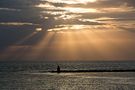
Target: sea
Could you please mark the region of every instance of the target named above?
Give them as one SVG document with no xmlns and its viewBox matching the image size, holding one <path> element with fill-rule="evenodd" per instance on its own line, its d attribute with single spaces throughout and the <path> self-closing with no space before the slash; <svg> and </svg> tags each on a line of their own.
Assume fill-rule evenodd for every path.
<svg viewBox="0 0 135 90">
<path fill-rule="evenodd" d="M 51 71 L 56 71 L 58 65 L 60 66 L 61 70 L 66 70 L 70 71 L 77 70 L 134 70 L 135 68 L 135 62 L 131 61 L 122 61 L 117 62 L 115 61 L 111 62 L 107 61 L 91 62 L 81 62 L 77 61 L 79 62 L 0 62 L 0 90 L 135 90 L 135 72 L 109 72 L 67 72 L 69 73 L 63 72 L 59 73 L 55 72 L 52 73 Z"/>
</svg>

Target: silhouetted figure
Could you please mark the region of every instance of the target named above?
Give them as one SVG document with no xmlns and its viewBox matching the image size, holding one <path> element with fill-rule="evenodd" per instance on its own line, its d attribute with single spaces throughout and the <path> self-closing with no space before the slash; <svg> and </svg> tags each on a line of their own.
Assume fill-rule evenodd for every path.
<svg viewBox="0 0 135 90">
<path fill-rule="evenodd" d="M 58 64 L 57 69 L 57 73 L 60 73 L 60 66 Z"/>
</svg>

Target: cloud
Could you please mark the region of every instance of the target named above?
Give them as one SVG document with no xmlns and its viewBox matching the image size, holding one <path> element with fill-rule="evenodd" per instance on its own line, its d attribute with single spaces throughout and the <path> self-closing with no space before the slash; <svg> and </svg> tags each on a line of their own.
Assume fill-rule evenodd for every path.
<svg viewBox="0 0 135 90">
<path fill-rule="evenodd" d="M 1 11 L 22 11 L 20 9 L 16 9 L 10 8 L 0 8 Z"/>
<path fill-rule="evenodd" d="M 84 4 L 85 5 L 81 4 L 83 5 L 79 4 L 74 6 L 80 6 L 90 8 L 111 8 L 115 7 L 116 8 L 121 6 L 126 5 L 130 7 L 134 7 L 135 6 L 134 2 L 135 2 L 134 0 L 97 0 L 97 2 Z"/>
<path fill-rule="evenodd" d="M 83 4 L 96 2 L 98 0 L 40 0 L 43 1 L 47 1 L 53 3 L 59 3 L 72 4 Z"/>
<path fill-rule="evenodd" d="M 25 22 L 5 22 L 7 23 L 3 22 L 0 22 L 0 25 L 11 26 L 21 26 L 28 25 L 32 26 L 33 25 L 37 25 L 38 27 L 38 24 L 36 24 Z"/>
</svg>

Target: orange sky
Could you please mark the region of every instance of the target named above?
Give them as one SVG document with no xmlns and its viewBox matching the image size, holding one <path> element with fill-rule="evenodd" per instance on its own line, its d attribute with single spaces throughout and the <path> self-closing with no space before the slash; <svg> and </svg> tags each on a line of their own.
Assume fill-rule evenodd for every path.
<svg viewBox="0 0 135 90">
<path fill-rule="evenodd" d="M 135 59 L 135 47 L 134 49 L 135 44 L 134 39 L 135 33 L 128 32 L 123 30 L 118 31 L 114 30 L 90 30 L 78 31 L 74 31 L 70 30 L 72 31 L 68 31 L 64 32 L 63 31 L 53 32 L 47 32 L 38 43 L 32 46 L 30 45 L 21 45 L 23 46 L 17 45 L 12 45 L 7 48 L 1 55 L 0 58 L 1 60 L 5 59 L 25 60 L 35 60 L 33 61 L 41 60 L 45 60 L 45 61 L 49 60 L 60 61 L 58 60 L 65 61 L 79 61 L 83 60 L 83 61 L 108 60 L 133 60 Z M 46 32 L 41 32 L 44 33 Z M 19 42 L 22 43 L 24 42 Z"/>
<path fill-rule="evenodd" d="M 0 1 L 0 61 L 6 60 L 10 61 L 11 60 L 26 60 L 39 61 L 37 60 L 50 61 L 52 60 L 57 61 L 88 61 L 105 60 L 109 61 L 114 60 L 135 60 L 135 4 L 135 0 L 38 0 L 40 1 L 34 0 L 15 0 L 13 1 L 7 0 L 3 1 Z"/>
</svg>

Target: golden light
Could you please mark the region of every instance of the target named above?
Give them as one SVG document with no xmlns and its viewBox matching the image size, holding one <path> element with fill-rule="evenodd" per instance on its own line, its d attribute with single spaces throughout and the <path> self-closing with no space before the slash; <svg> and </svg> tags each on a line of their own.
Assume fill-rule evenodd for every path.
<svg viewBox="0 0 135 90">
<path fill-rule="evenodd" d="M 41 3 L 41 4 L 35 6 L 37 7 L 50 9 L 54 8 L 56 7 L 48 3 L 44 4 Z"/>
<path fill-rule="evenodd" d="M 74 13 L 94 13 L 98 12 L 98 10 L 91 8 L 79 8 L 69 7 L 65 7 L 64 10 Z"/>
<path fill-rule="evenodd" d="M 44 19 L 49 19 L 49 17 L 44 17 Z"/>
<path fill-rule="evenodd" d="M 37 33 L 38 32 L 42 31 L 42 28 L 36 28 Z"/>
<path fill-rule="evenodd" d="M 92 2 L 96 2 L 98 0 L 76 0 L 82 3 L 87 3 Z"/>
<path fill-rule="evenodd" d="M 47 0 L 45 1 L 56 3 L 60 3 L 73 4 L 77 4 L 82 3 L 83 4 L 96 2 L 98 0 Z"/>
<path fill-rule="evenodd" d="M 120 7 L 116 8 L 118 7 L 114 8 L 104 8 L 100 10 L 105 13 L 112 12 L 130 12 L 135 11 L 135 9 L 132 7 L 122 6 Z"/>
<path fill-rule="evenodd" d="M 54 13 L 59 13 L 63 14 L 63 11 L 75 13 L 87 13 L 92 12 L 90 13 L 100 12 L 96 9 L 92 8 L 87 8 L 73 7 L 67 7 L 69 6 L 65 7 L 56 7 L 52 5 L 48 4 L 38 4 L 40 5 L 36 5 L 36 7 L 47 9 L 54 10 L 64 10 L 60 12 L 51 12 L 51 14 Z M 84 3 L 84 2 L 85 1 L 81 2 Z M 47 12 L 49 12 L 48 10 Z"/>
</svg>

